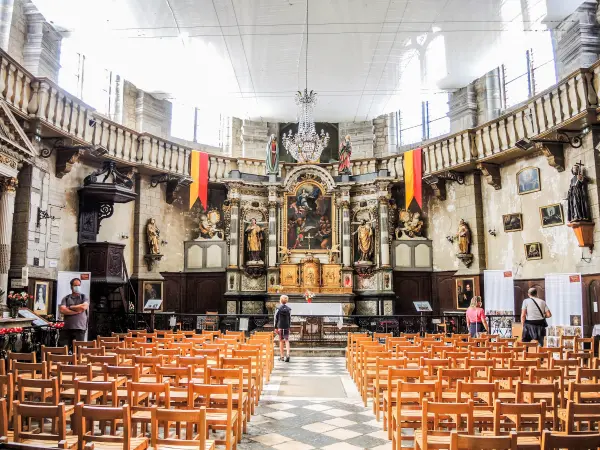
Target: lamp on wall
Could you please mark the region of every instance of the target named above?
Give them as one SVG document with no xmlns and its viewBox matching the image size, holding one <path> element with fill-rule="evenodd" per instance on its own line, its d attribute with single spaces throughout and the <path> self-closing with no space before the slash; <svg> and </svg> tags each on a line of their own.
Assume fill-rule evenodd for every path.
<svg viewBox="0 0 600 450">
<path fill-rule="evenodd" d="M 496 229 L 489 229 L 488 232 L 491 236 L 496 237 L 497 235 Z"/>
<path fill-rule="evenodd" d="M 446 239 L 451 243 L 455 243 L 454 242 L 456 238 L 456 237 L 452 235 L 448 235 L 447 237 L 446 235 Z"/>
</svg>

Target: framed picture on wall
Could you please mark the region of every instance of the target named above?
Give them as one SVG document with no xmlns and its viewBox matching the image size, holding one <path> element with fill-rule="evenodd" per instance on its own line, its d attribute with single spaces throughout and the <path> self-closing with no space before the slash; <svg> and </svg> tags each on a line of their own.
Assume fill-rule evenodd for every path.
<svg viewBox="0 0 600 450">
<path fill-rule="evenodd" d="M 564 223 L 564 215 L 562 205 L 558 203 L 559 204 L 554 204 L 540 207 L 540 215 L 541 223 L 542 227 L 551 227 L 565 224 Z"/>
<path fill-rule="evenodd" d="M 511 214 L 503 215 L 503 227 L 505 232 L 510 232 L 521 231 L 523 228 L 523 223 L 522 214 L 518 213 L 513 213 Z"/>
<path fill-rule="evenodd" d="M 163 300 L 163 281 L 143 281 L 142 284 L 143 293 L 142 295 L 143 305 L 146 305 L 149 300 Z M 155 310 L 162 311 L 163 309 L 163 303 L 161 303 L 159 308 Z"/>
<path fill-rule="evenodd" d="M 470 305 L 473 296 L 477 295 L 475 291 L 475 280 L 472 278 L 463 278 L 461 279 L 456 279 L 456 297 L 457 303 L 456 305 L 457 309 L 467 309 Z"/>
<path fill-rule="evenodd" d="M 529 260 L 537 260 L 542 259 L 542 250 L 541 243 L 539 242 L 534 242 L 532 243 L 526 243 L 525 245 L 525 249 L 526 259 Z"/>
<path fill-rule="evenodd" d="M 521 195 L 539 191 L 541 190 L 540 173 L 539 168 L 535 167 L 527 167 L 520 170 L 517 174 L 517 182 L 518 194 Z"/>
<path fill-rule="evenodd" d="M 48 307 L 49 297 L 50 291 L 49 282 L 43 281 L 36 281 L 34 285 L 33 302 L 33 313 L 40 315 L 48 315 Z"/>
</svg>

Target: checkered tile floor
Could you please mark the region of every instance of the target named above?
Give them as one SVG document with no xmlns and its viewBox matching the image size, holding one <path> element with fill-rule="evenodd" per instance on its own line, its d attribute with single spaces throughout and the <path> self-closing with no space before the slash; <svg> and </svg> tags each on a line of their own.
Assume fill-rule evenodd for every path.
<svg viewBox="0 0 600 450">
<path fill-rule="evenodd" d="M 249 424 L 248 433 L 238 447 L 241 450 L 274 449 L 283 450 L 304 450 L 315 449 L 338 450 L 357 450 L 362 449 L 391 450 L 391 443 L 383 432 L 381 423 L 376 421 L 370 407 L 365 408 L 353 382 L 345 369 L 345 359 L 336 357 L 295 357 L 288 363 L 277 361 L 270 383 L 266 386 L 255 415 Z M 315 388 L 313 392 L 328 392 L 326 383 L 332 383 L 332 390 L 337 398 L 315 397 L 292 397 L 288 386 L 285 397 L 278 394 L 285 384 L 301 377 L 314 377 Z"/>
</svg>

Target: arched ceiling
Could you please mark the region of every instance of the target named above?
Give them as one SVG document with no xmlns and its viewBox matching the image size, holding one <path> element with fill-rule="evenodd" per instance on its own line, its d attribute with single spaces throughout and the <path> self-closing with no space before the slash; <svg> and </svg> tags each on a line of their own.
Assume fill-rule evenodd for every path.
<svg viewBox="0 0 600 450">
<path fill-rule="evenodd" d="M 113 69 L 142 89 L 181 102 L 198 106 L 210 105 L 224 112 L 245 118 L 283 121 L 296 119 L 295 92 L 305 87 L 305 0 L 32 0 L 42 13 L 70 42 L 64 47 L 75 48 L 106 67 Z M 366 120 L 398 108 L 403 99 L 425 92 L 432 93 L 460 88 L 493 68 L 531 40 L 543 35 L 578 6 L 582 0 L 309 0 L 308 87 L 321 95 L 315 113 L 316 120 L 332 122 Z"/>
</svg>

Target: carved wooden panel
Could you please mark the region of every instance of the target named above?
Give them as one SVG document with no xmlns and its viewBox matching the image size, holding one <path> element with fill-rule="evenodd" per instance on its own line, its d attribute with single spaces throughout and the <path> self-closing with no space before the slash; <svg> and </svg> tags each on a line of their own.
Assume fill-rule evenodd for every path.
<svg viewBox="0 0 600 450">
<path fill-rule="evenodd" d="M 417 272 L 394 272 L 394 292 L 396 297 L 395 301 L 394 310 L 394 314 L 416 314 L 413 303 L 415 301 L 432 301 L 431 290 L 432 273 L 428 272 L 421 273 Z"/>
<path fill-rule="evenodd" d="M 450 310 L 454 309 L 454 294 L 455 286 L 454 271 L 447 271 L 443 272 L 434 272 L 432 275 L 432 306 L 434 310 L 441 312 L 445 310 Z"/>
</svg>

